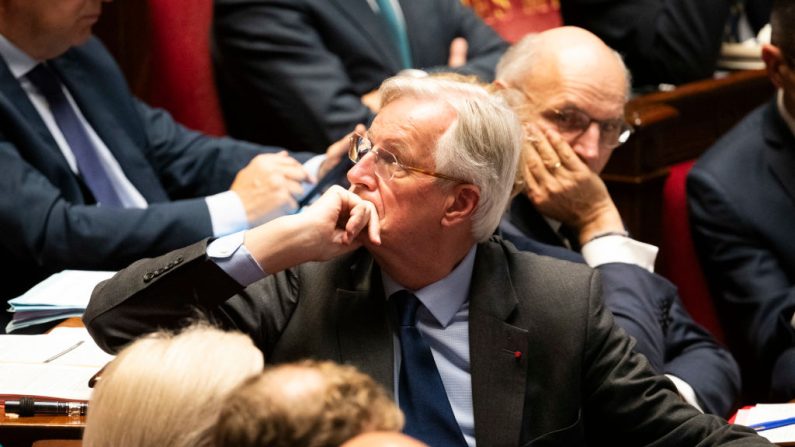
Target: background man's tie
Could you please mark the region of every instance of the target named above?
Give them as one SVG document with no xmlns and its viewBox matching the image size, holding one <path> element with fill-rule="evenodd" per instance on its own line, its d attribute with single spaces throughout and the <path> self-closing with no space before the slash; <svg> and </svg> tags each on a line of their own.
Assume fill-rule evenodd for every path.
<svg viewBox="0 0 795 447">
<path fill-rule="evenodd" d="M 412 58 L 407 34 L 405 28 L 397 16 L 392 4 L 391 0 L 376 0 L 382 16 L 388 24 L 390 33 L 399 51 L 403 68 L 412 68 Z"/>
<path fill-rule="evenodd" d="M 423 441 L 433 447 L 450 447 L 467 445 L 454 415 L 430 349 L 415 325 L 417 309 L 422 305 L 416 296 L 404 289 L 394 294 L 400 314 L 400 325 L 401 363 L 399 378 L 399 405 L 406 418 L 404 433 Z"/>
<path fill-rule="evenodd" d="M 77 161 L 78 169 L 81 176 L 99 204 L 111 207 L 122 207 L 122 203 L 112 186 L 111 180 L 101 163 L 96 149 L 90 140 L 85 128 L 80 122 L 76 113 L 67 99 L 61 88 L 61 84 L 55 74 L 43 63 L 38 65 L 26 75 L 47 101 L 57 124 L 64 136 Z"/>
</svg>

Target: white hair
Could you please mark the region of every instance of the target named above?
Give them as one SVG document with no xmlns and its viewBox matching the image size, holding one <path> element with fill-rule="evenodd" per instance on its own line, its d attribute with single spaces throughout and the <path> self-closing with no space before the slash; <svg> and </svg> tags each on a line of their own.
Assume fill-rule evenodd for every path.
<svg viewBox="0 0 795 447">
<path fill-rule="evenodd" d="M 87 447 L 144 447 L 167 446 L 185 447 L 209 445 L 209 432 L 215 422 L 225 395 L 245 379 L 261 371 L 263 367 L 263 355 L 243 333 L 225 332 L 205 325 L 192 327 L 179 334 L 159 333 L 141 338 L 124 349 L 106 368 L 91 397 L 82 444 Z"/>
<path fill-rule="evenodd" d="M 435 149 L 435 169 L 444 174 L 470 182 L 480 188 L 480 198 L 472 218 L 472 231 L 475 241 L 486 241 L 497 227 L 509 200 L 521 148 L 522 130 L 517 117 L 502 100 L 491 95 L 481 85 L 430 76 L 425 78 L 392 77 L 383 83 L 380 90 L 382 107 L 402 97 L 444 102 L 456 112 L 456 118 L 438 140 Z"/>
</svg>

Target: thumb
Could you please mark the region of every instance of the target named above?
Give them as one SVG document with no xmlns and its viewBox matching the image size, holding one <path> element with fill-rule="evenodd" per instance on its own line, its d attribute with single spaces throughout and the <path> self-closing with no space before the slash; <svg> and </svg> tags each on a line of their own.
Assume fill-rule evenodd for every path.
<svg viewBox="0 0 795 447">
<path fill-rule="evenodd" d="M 452 68 L 457 68 L 466 64 L 467 60 L 468 44 L 465 38 L 461 37 L 457 37 L 451 42 L 450 47 L 448 63 L 448 66 Z"/>
</svg>

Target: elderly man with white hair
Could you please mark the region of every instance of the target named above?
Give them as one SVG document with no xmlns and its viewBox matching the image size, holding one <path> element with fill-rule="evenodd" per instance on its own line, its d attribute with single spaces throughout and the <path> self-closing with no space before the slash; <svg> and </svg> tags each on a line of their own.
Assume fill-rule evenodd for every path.
<svg viewBox="0 0 795 447">
<path fill-rule="evenodd" d="M 352 137 L 350 157 L 356 164 L 349 172 L 350 190 L 334 187 L 303 213 L 283 217 L 239 235 L 201 243 L 132 265 L 96 288 L 83 321 L 105 349 L 116 349 L 134 336 L 158 327 L 176 325 L 199 307 L 220 323 L 249 333 L 272 364 L 308 357 L 353 364 L 393 392 L 406 419 L 404 432 L 432 446 L 494 446 L 608 444 L 616 442 L 637 445 L 768 445 L 751 431 L 700 413 L 680 399 L 669 381 L 652 373 L 645 358 L 633 352 L 631 339 L 614 326 L 611 314 L 602 307 L 598 274 L 587 267 L 516 251 L 511 245 L 492 237 L 509 199 L 523 135 L 515 114 L 481 87 L 443 79 L 391 79 L 381 87 L 383 106 L 368 131 Z"/>
</svg>

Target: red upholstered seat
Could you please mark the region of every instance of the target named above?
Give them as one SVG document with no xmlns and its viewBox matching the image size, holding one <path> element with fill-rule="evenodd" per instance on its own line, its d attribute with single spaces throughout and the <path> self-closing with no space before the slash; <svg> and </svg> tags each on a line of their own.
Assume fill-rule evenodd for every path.
<svg viewBox="0 0 795 447">
<path fill-rule="evenodd" d="M 151 95 L 146 98 L 152 105 L 164 108 L 170 112 L 177 121 L 190 128 L 214 135 L 225 135 L 225 129 L 213 76 L 210 52 L 209 34 L 212 18 L 212 0 L 149 0 L 148 5 L 152 32 L 150 61 L 152 65 L 151 70 Z"/>
<path fill-rule="evenodd" d="M 480 17 L 491 26 L 506 40 L 512 43 L 516 42 L 527 33 L 543 31 L 550 28 L 561 26 L 562 22 L 559 0 L 463 0 L 464 4 L 471 6 Z"/>
<path fill-rule="evenodd" d="M 696 160 L 690 160 L 672 166 L 663 190 L 663 231 L 661 249 L 662 258 L 660 273 L 671 281 L 678 287 L 681 298 L 685 307 L 695 320 L 707 329 L 721 342 L 725 342 L 723 331 L 721 327 L 699 262 L 694 248 L 690 231 L 685 187 L 686 177 Z"/>
</svg>

